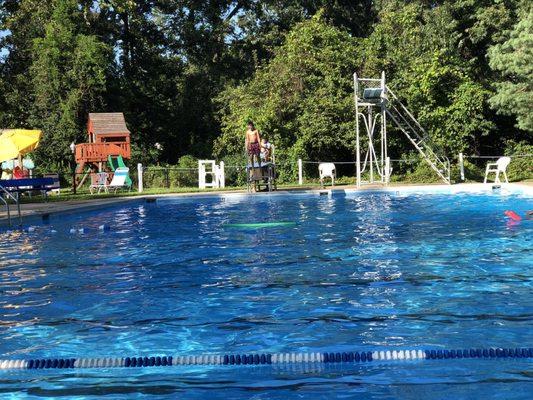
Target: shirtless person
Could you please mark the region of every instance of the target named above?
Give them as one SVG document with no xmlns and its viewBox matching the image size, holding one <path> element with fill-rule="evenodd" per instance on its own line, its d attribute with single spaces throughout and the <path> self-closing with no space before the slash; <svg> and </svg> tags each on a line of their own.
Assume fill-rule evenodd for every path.
<svg viewBox="0 0 533 400">
<path fill-rule="evenodd" d="M 259 131 L 255 127 L 252 121 L 249 121 L 247 125 L 247 129 L 246 133 L 245 144 L 247 152 L 252 168 L 255 168 L 254 163 L 254 156 L 259 166 L 260 169 L 261 165 L 261 158 L 260 160 L 261 147 L 260 143 L 261 141 Z"/>
</svg>

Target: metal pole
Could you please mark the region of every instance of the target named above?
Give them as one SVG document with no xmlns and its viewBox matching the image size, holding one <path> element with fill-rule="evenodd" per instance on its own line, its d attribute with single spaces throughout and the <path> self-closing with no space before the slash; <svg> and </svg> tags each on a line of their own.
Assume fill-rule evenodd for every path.
<svg viewBox="0 0 533 400">
<path fill-rule="evenodd" d="M 374 167 L 373 162 L 374 162 L 373 158 L 374 148 L 373 144 L 372 117 L 372 110 L 371 106 L 368 106 L 368 122 L 367 127 L 368 127 L 369 149 L 369 156 L 370 178 L 370 183 L 374 183 Z"/>
<path fill-rule="evenodd" d="M 361 176 L 360 153 L 360 147 L 359 126 L 359 122 L 358 99 L 358 86 L 357 75 L 355 72 L 353 76 L 354 82 L 354 100 L 355 104 L 356 122 L 356 187 L 359 188 L 361 187 Z"/>
<path fill-rule="evenodd" d="M 17 209 L 19 220 L 19 227 L 22 227 L 22 221 L 20 205 L 20 194 L 17 190 L 16 201 Z"/>
<path fill-rule="evenodd" d="M 382 156 L 386 161 L 388 158 L 387 140 L 386 117 L 387 96 L 386 89 L 385 72 L 382 70 L 381 83 L 382 88 L 381 111 L 381 124 L 382 140 L 383 152 Z M 384 175 L 388 177 L 390 176 L 389 167 Z M 387 180 L 386 184 L 388 183 L 388 179 Z M 389 165 L 390 168 L 390 162 Z"/>
<path fill-rule="evenodd" d="M 385 177 L 385 183 L 388 185 L 390 181 L 390 157 L 387 157 L 385 160 L 385 173 L 383 174 Z"/>
<path fill-rule="evenodd" d="M 298 183 L 299 185 L 303 185 L 303 164 L 302 159 L 298 159 Z"/>
<path fill-rule="evenodd" d="M 137 167 L 138 173 L 138 192 L 141 193 L 143 192 L 143 167 L 141 163 L 138 163 Z"/>
</svg>

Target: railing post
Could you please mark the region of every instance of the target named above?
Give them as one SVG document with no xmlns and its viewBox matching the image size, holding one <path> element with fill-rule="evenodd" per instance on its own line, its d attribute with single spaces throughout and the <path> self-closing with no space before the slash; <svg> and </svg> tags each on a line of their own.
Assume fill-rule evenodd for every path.
<svg viewBox="0 0 533 400">
<path fill-rule="evenodd" d="M 461 181 L 463 181 L 465 180 L 464 167 L 464 162 L 463 153 L 459 153 L 459 161 L 460 175 Z"/>
<path fill-rule="evenodd" d="M 302 159 L 298 159 L 298 183 L 299 185 L 303 185 L 303 164 Z"/>
<path fill-rule="evenodd" d="M 225 165 L 224 161 L 220 161 L 219 166 L 219 187 L 221 188 L 225 188 Z"/>
<path fill-rule="evenodd" d="M 137 165 L 138 177 L 138 192 L 141 193 L 143 192 L 143 167 L 141 163 L 138 163 Z"/>
<path fill-rule="evenodd" d="M 390 176 L 391 172 L 390 165 L 390 157 L 386 157 L 385 162 L 385 183 L 388 184 L 390 183 Z"/>
</svg>

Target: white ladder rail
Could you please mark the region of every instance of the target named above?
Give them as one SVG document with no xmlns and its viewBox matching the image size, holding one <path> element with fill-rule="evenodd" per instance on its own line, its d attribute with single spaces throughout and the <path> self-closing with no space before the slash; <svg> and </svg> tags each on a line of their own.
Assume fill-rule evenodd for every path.
<svg viewBox="0 0 533 400">
<path fill-rule="evenodd" d="M 393 92 L 387 86 L 387 93 L 392 96 L 393 101 L 387 105 L 387 113 L 395 123 L 400 130 L 404 133 L 417 150 L 431 167 L 445 183 L 451 184 L 450 173 L 450 163 L 447 157 L 438 155 L 429 144 L 429 136 L 417 120 L 401 102 Z M 393 104 L 399 104 L 399 109 Z"/>
</svg>

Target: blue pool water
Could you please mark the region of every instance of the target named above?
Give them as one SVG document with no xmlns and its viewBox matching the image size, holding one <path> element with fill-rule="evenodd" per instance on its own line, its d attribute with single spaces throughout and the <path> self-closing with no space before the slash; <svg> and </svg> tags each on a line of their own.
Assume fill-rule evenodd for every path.
<svg viewBox="0 0 533 400">
<path fill-rule="evenodd" d="M 401 196 L 382 192 L 358 195 L 329 197 L 309 195 L 222 197 L 159 200 L 154 204 L 139 200 L 99 210 L 51 217 L 48 225 L 36 220 L 34 232 L 10 233 L 0 229 L 0 358 L 127 356 L 131 355 L 371 350 L 385 348 L 533 347 L 532 244 L 533 220 L 510 225 L 502 213 L 509 208 L 521 214 L 533 207 L 531 198 L 493 194 L 425 195 Z M 323 398 L 393 399 L 488 398 L 527 399 L 533 392 L 532 359 L 476 360 L 471 359 L 363 364 L 238 367 L 223 366 L 127 369 L 0 371 L 0 398 L 28 398 L 40 396 L 79 398 L 252 398 L 256 399 Z M 282 221 L 295 223 L 248 230 L 232 224 Z M 84 227 L 88 232 L 71 234 L 69 229 Z M 107 233 L 97 230 L 102 223 L 112 227 Z"/>
</svg>

